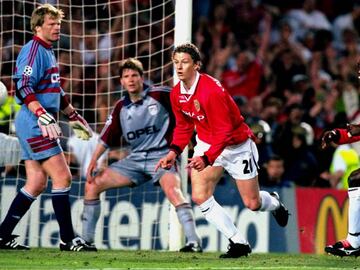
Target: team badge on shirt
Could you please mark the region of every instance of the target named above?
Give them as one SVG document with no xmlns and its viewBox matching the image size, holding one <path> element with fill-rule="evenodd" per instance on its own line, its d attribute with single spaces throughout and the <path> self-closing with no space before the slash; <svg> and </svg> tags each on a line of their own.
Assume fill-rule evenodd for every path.
<svg viewBox="0 0 360 270">
<path fill-rule="evenodd" d="M 150 114 L 150 115 L 154 115 L 158 114 L 158 108 L 157 104 L 152 104 L 148 106 L 148 110 Z"/>
<path fill-rule="evenodd" d="M 194 106 L 197 112 L 201 111 L 200 110 L 200 103 L 196 98 L 194 101 Z"/>
<path fill-rule="evenodd" d="M 24 74 L 26 76 L 30 76 L 32 73 L 33 72 L 32 67 L 27 65 L 27 66 L 24 67 L 23 75 Z"/>
</svg>

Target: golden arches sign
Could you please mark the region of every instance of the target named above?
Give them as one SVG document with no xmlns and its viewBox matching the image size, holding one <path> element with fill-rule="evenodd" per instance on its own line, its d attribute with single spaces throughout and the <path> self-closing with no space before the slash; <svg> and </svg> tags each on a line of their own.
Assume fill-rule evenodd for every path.
<svg viewBox="0 0 360 270">
<path fill-rule="evenodd" d="M 318 218 L 316 225 L 315 234 L 315 253 L 317 254 L 324 253 L 324 248 L 326 244 L 328 227 L 328 220 L 330 215 L 332 215 L 334 224 L 334 228 L 336 240 L 342 239 L 346 237 L 347 233 L 348 223 L 348 206 L 349 202 L 347 198 L 342 207 L 342 209 L 339 205 L 337 200 L 332 196 L 326 196 L 322 201 L 319 207 Z"/>
</svg>

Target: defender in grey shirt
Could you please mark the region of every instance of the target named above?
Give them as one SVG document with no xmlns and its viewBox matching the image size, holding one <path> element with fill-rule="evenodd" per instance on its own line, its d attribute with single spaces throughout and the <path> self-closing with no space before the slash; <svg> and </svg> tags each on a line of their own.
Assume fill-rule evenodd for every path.
<svg viewBox="0 0 360 270">
<path fill-rule="evenodd" d="M 170 202 L 175 206 L 178 218 L 183 227 L 187 242 L 180 252 L 202 252 L 200 239 L 196 231 L 191 205 L 185 199 L 180 187 L 180 180 L 175 168 L 168 170 L 161 169 L 155 172 L 155 167 L 159 159 L 168 153 L 168 145 L 171 141 L 175 122 L 170 103 L 170 89 L 165 87 L 150 87 L 144 84 L 143 75 L 143 68 L 141 62 L 133 58 L 129 58 L 121 62 L 119 71 L 121 84 L 127 92 L 123 98 L 117 102 L 101 133 L 99 142 L 93 154 L 87 172 L 87 180 L 85 186 L 84 211 L 82 216 L 83 222 L 83 236 L 89 245 L 93 245 L 96 225 L 100 214 L 100 193 L 111 188 L 118 188 L 126 186 L 137 186 L 151 180 L 155 185 L 160 185 Z M 113 163 L 101 172 L 96 173 L 96 161 L 108 148 L 120 146 L 122 137 L 130 145 L 131 153 L 125 158 Z"/>
</svg>

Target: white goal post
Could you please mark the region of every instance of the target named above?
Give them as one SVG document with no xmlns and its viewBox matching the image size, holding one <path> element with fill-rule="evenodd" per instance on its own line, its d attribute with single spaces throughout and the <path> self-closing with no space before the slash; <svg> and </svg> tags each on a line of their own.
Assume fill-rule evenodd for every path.
<svg viewBox="0 0 360 270">
<path fill-rule="evenodd" d="M 175 31 L 174 46 L 187 42 L 191 42 L 192 24 L 192 0 L 176 0 L 175 9 Z M 171 207 L 170 213 L 169 228 L 169 250 L 178 250 L 183 243 L 184 237 L 182 229 L 180 224 L 176 216 L 175 208 L 173 206 L 169 206 Z M 186 166 L 188 157 L 188 148 L 186 148 L 181 155 L 180 174 L 182 182 L 182 189 L 184 192 L 185 197 L 188 189 L 187 182 L 188 184 L 188 175 Z M 179 81 L 174 71 L 174 85 Z M 187 199 L 190 201 L 190 198 Z"/>
<path fill-rule="evenodd" d="M 0 79 L 7 87 L 10 94 L 14 94 L 14 86 L 11 80 L 17 54 L 22 46 L 31 39 L 30 18 L 32 10 L 41 3 L 50 3 L 64 11 L 65 15 L 62 25 L 60 41 L 53 46 L 60 68 L 62 86 L 69 95 L 72 103 L 87 120 L 95 131 L 99 132 L 106 121 L 106 117 L 113 107 L 116 100 L 122 96 L 123 90 L 119 87 L 117 68 L 120 61 L 128 57 L 136 57 L 143 62 L 147 81 L 157 85 L 161 84 L 171 86 L 174 82 L 173 66 L 171 62 L 171 53 L 174 47 L 181 43 L 191 41 L 192 9 L 192 0 L 70 0 L 0 0 Z M 150 185 L 134 189 L 113 190 L 102 195 L 102 212 L 97 227 L 95 244 L 100 248 L 143 249 L 163 249 L 178 250 L 183 243 L 184 237 L 175 212 L 159 188 L 155 188 Z M 34 247 L 58 247 L 58 226 L 52 209 L 50 193 L 51 186 L 50 181 L 47 191 L 36 200 L 29 211 L 16 228 L 14 233 L 20 235 L 19 241 Z M 18 190 L 23 186 L 25 181 L 24 168 L 21 163 L 0 176 L 0 222 L 4 219 L 10 204 Z M 70 163 L 74 177 L 72 185 L 71 197 L 73 222 L 76 232 L 81 234 L 81 219 L 84 179 L 81 174 L 83 163 L 74 161 Z M 59 119 L 64 135 L 61 141 L 65 152 L 68 153 L 67 143 L 71 133 L 66 120 L 59 114 Z M 183 190 L 187 192 L 187 172 L 184 165 L 187 161 L 187 151 L 185 151 L 181 171 Z M 7 119 L 0 119 L 0 124 L 10 125 L 7 135 L 14 135 L 12 125 L 15 111 Z M 120 152 L 112 152 L 111 157 L 116 158 Z"/>
</svg>

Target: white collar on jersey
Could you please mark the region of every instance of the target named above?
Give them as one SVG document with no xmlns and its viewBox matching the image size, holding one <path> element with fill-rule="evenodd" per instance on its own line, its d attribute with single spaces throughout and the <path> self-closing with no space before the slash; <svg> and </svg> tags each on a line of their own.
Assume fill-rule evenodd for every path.
<svg viewBox="0 0 360 270">
<path fill-rule="evenodd" d="M 197 70 L 196 72 L 196 78 L 193 84 L 190 88 L 191 89 L 187 90 L 186 89 L 183 82 L 181 80 L 180 83 L 180 93 L 183 94 L 193 95 L 195 91 L 197 85 L 200 77 L 200 74 Z"/>
</svg>

